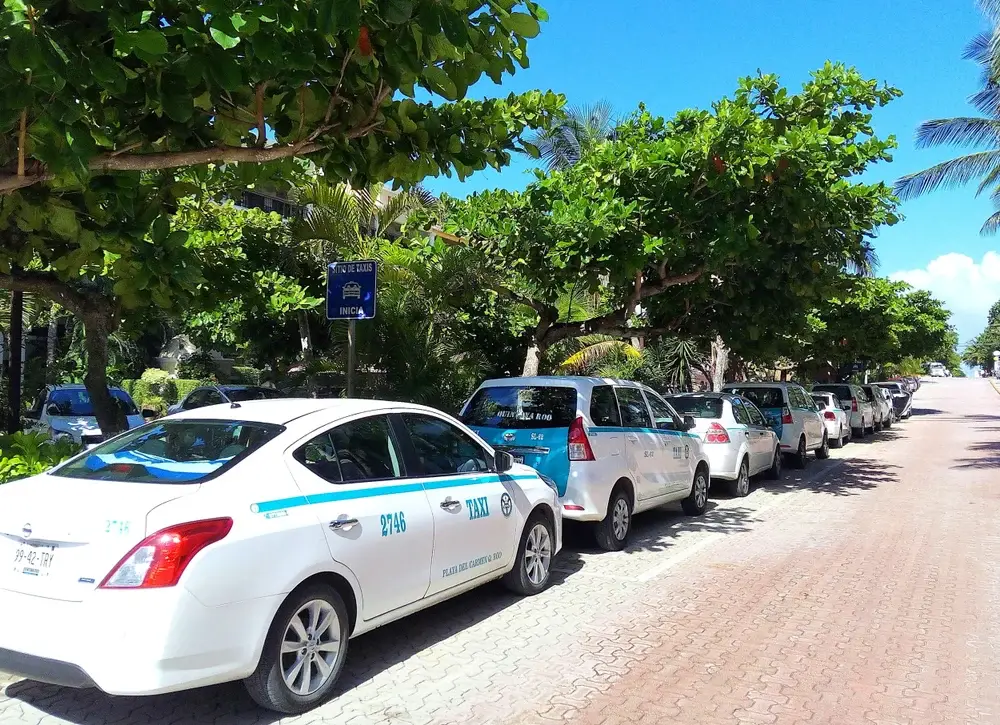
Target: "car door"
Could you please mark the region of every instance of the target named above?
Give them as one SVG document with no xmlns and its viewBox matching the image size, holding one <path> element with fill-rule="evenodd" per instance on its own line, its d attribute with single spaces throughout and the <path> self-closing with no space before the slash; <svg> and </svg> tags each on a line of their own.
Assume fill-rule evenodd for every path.
<svg viewBox="0 0 1000 725">
<path fill-rule="evenodd" d="M 768 424 L 765 416 L 751 401 L 744 399 L 743 402 L 747 413 L 750 419 L 751 428 L 755 434 L 755 452 L 758 463 L 755 471 L 759 472 L 770 468 L 773 461 L 775 447 L 778 443 L 777 436 Z"/>
<path fill-rule="evenodd" d="M 658 433 L 661 450 L 660 463 L 666 468 L 668 476 L 666 493 L 675 493 L 681 490 L 690 490 L 694 476 L 694 472 L 697 460 L 692 458 L 690 441 L 686 434 L 686 428 L 682 418 L 671 405 L 654 392 L 646 390 L 645 393 Z"/>
<path fill-rule="evenodd" d="M 506 567 L 514 556 L 517 543 L 512 496 L 516 494 L 512 482 L 492 470 L 491 456 L 481 444 L 463 430 L 446 419 L 426 413 L 401 413 L 394 416 L 394 422 L 405 449 L 408 465 L 423 480 L 434 523 L 434 544 L 430 572 L 429 596 L 456 587 Z"/>
<path fill-rule="evenodd" d="M 806 445 L 808 449 L 816 448 L 821 444 L 823 423 L 817 412 L 815 404 L 804 391 L 797 387 L 789 387 L 788 393 L 794 421 L 800 426 L 806 437 Z"/>
<path fill-rule="evenodd" d="M 435 524 L 427 494 L 420 480 L 408 480 L 402 451 L 386 414 L 358 418 L 320 431 L 296 447 L 290 456 L 289 467 L 299 488 L 309 500 L 327 539 L 331 557 L 350 569 L 360 585 L 362 594 L 361 616 L 368 620 L 424 598 L 429 586 Z"/>
<path fill-rule="evenodd" d="M 634 483 L 638 501 L 646 501 L 667 494 L 671 486 L 671 477 L 669 471 L 669 464 L 663 460 L 665 447 L 653 424 L 647 404 L 642 392 L 639 388 L 616 386 L 615 391 L 619 404 L 622 421 L 627 467 Z"/>
<path fill-rule="evenodd" d="M 742 429 L 742 435 L 746 443 L 749 460 L 749 468 L 751 476 L 760 468 L 760 448 L 758 430 L 752 425 L 749 413 L 745 406 L 746 402 L 743 398 L 734 397 L 731 401 L 733 416 Z M 732 435 L 740 435 L 735 431 Z"/>
</svg>

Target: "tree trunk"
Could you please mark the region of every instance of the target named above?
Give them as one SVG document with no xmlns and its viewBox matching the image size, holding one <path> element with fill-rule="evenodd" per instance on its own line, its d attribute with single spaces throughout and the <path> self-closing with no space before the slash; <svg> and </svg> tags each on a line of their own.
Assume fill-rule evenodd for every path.
<svg viewBox="0 0 1000 725">
<path fill-rule="evenodd" d="M 21 429 L 21 407 L 23 340 L 23 291 L 12 291 L 11 298 L 9 346 L 9 379 L 8 398 L 9 412 L 7 426 L 8 433 L 15 433 Z"/>
<path fill-rule="evenodd" d="M 297 318 L 299 330 L 302 357 L 303 361 L 307 363 L 311 361 L 313 352 L 311 333 L 307 313 L 304 309 L 297 312 Z"/>
<path fill-rule="evenodd" d="M 55 382 L 54 368 L 56 356 L 58 340 L 58 318 L 57 314 L 60 307 L 56 304 L 52 304 L 49 315 L 47 334 L 46 361 L 46 380 L 50 383 Z"/>
<path fill-rule="evenodd" d="M 541 361 L 545 352 L 552 341 L 548 339 L 555 317 L 554 311 L 549 311 L 541 315 L 526 353 L 522 376 L 527 377 L 538 376 Z"/>
<path fill-rule="evenodd" d="M 728 368 L 729 353 L 729 349 L 720 335 L 716 335 L 715 339 L 711 345 L 711 352 L 712 360 L 711 364 L 712 374 L 711 384 L 713 393 L 721 390 L 725 381 L 725 375 Z"/>
<path fill-rule="evenodd" d="M 107 368 L 109 360 L 108 346 L 107 341 L 117 325 L 109 314 L 104 316 L 92 315 L 83 321 L 85 329 L 84 345 L 87 354 L 86 369 L 84 380 L 102 434 L 106 439 L 126 430 L 128 426 L 123 408 L 115 402 L 108 388 Z"/>
</svg>

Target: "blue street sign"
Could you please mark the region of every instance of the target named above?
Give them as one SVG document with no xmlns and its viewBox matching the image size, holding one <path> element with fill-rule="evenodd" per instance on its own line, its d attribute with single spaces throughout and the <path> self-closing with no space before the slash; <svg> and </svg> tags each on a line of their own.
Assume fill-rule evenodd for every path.
<svg viewBox="0 0 1000 725">
<path fill-rule="evenodd" d="M 327 319 L 370 319 L 376 316 L 377 261 L 371 260 L 349 262 L 335 262 L 328 265 L 327 294 Z"/>
</svg>

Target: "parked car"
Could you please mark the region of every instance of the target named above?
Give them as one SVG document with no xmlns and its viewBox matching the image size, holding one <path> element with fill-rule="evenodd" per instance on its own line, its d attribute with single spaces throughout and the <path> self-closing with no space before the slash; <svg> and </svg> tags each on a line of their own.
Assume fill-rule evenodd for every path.
<svg viewBox="0 0 1000 725">
<path fill-rule="evenodd" d="M 553 481 L 560 496 L 564 518 L 592 524 L 599 547 L 609 551 L 625 548 L 634 514 L 679 500 L 688 515 L 702 515 L 707 505 L 711 469 L 693 418 L 683 418 L 660 396 L 648 387 L 632 381 L 562 376 L 488 380 L 482 384 L 463 409 L 462 420 L 492 446 L 507 452 Z"/>
<path fill-rule="evenodd" d="M 104 435 L 99 426 L 89 394 L 84 385 L 76 384 L 46 386 L 40 393 L 33 405 L 25 414 L 31 429 L 47 432 L 52 438 L 66 437 L 81 445 L 94 445 L 104 440 Z M 110 387 L 109 392 L 124 414 L 129 428 L 141 426 L 145 421 L 129 394 L 120 388 Z"/>
<path fill-rule="evenodd" d="M 852 430 L 850 422 L 850 413 L 842 408 L 839 400 L 835 394 L 827 392 L 818 392 L 814 391 L 811 396 L 818 406 L 827 430 L 827 436 L 832 448 L 839 448 L 846 444 L 852 437 Z"/>
<path fill-rule="evenodd" d="M 912 396 L 900 382 L 880 382 L 874 384 L 884 390 L 889 392 L 894 411 L 895 420 L 899 420 L 910 417 L 912 413 Z"/>
<path fill-rule="evenodd" d="M 891 400 L 888 394 L 883 391 L 883 389 L 873 384 L 861 386 L 865 392 L 873 401 L 876 411 L 874 429 L 876 431 L 880 431 L 891 427 L 894 415 Z"/>
<path fill-rule="evenodd" d="M 943 364 L 938 362 L 930 363 L 928 370 L 931 377 L 946 377 L 948 373 L 947 368 Z"/>
<path fill-rule="evenodd" d="M 724 481 L 732 495 L 742 497 L 750 493 L 750 478 L 764 472 L 772 480 L 780 479 L 782 458 L 778 436 L 768 425 L 765 417 L 749 399 L 726 393 L 687 393 L 665 397 L 679 415 L 692 417 L 697 425 L 693 430 L 701 436 L 709 461 L 712 480 Z"/>
<path fill-rule="evenodd" d="M 168 416 L 183 411 L 196 409 L 213 405 L 254 400 L 267 400 L 288 397 L 283 393 L 272 388 L 243 385 L 211 385 L 197 388 L 193 390 L 182 400 L 168 408 Z"/>
<path fill-rule="evenodd" d="M 812 386 L 812 393 L 831 393 L 836 396 L 841 408 L 850 415 L 850 424 L 852 435 L 860 438 L 866 435 L 874 429 L 876 412 L 873 401 L 862 386 L 849 383 L 817 383 Z"/>
<path fill-rule="evenodd" d="M 829 442 L 824 423 L 814 402 L 807 391 L 800 384 L 789 382 L 731 383 L 724 386 L 724 391 L 748 398 L 764 413 L 770 426 L 780 438 L 782 452 L 790 455 L 794 466 L 801 468 L 807 466 L 807 452 L 815 450 L 817 458 L 824 459 L 829 457 Z"/>
<path fill-rule="evenodd" d="M 245 402 L 240 407 L 218 406 L 161 419 L 90 450 L 44 474 L 0 486 L 0 671 L 69 687 L 97 687 L 112 695 L 151 695 L 242 679 L 256 703 L 280 713 L 302 713 L 333 695 L 353 637 L 498 578 L 518 594 L 537 594 L 549 584 L 552 560 L 561 547 L 561 518 L 556 490 L 537 473 L 492 448 L 452 417 L 423 406 L 379 401 L 295 399 Z M 59 627 L 25 626 L 41 617 Z"/>
</svg>

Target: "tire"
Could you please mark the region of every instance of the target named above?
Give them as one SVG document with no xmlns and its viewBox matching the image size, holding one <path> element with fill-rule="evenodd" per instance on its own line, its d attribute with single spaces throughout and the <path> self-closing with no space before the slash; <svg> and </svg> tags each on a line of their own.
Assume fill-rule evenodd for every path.
<svg viewBox="0 0 1000 725">
<path fill-rule="evenodd" d="M 883 426 L 885 430 L 891 429 L 893 422 L 893 414 L 890 414 L 890 415 L 887 421 L 885 421 Z"/>
<path fill-rule="evenodd" d="M 322 584 L 313 584 L 291 594 L 278 611 L 268 633 L 260 660 L 254 673 L 244 680 L 244 684 L 252 699 L 263 708 L 284 714 L 302 714 L 317 707 L 332 696 L 346 659 L 350 633 L 347 607 L 339 593 L 332 587 Z M 331 613 L 337 618 L 318 634 L 314 631 Z M 282 652 L 283 646 L 292 642 L 301 643 L 304 647 L 298 651 Z M 306 664 L 295 673 L 291 672 L 307 650 Z M 337 649 L 329 658 L 323 657 L 324 647 Z M 311 677 L 326 678 L 314 689 Z M 294 691 L 297 682 L 299 688 L 312 690 L 304 694 Z M 328 669 L 324 674 L 319 661 L 323 661 Z M 309 674 L 310 682 L 305 682 L 305 673 Z M 310 638 L 301 638 L 298 631 Z"/>
<path fill-rule="evenodd" d="M 728 488 L 731 495 L 735 497 L 746 497 L 750 492 L 750 485 L 749 464 L 748 460 L 745 456 L 740 465 L 737 476 L 735 481 L 728 482 Z"/>
<path fill-rule="evenodd" d="M 883 428 L 883 424 L 881 420 L 880 421 L 874 424 L 872 428 L 873 432 L 881 432 Z"/>
<path fill-rule="evenodd" d="M 779 447 L 776 447 L 774 453 L 771 466 L 766 473 L 767 478 L 770 480 L 780 480 L 782 473 L 782 461 L 783 457 Z"/>
<path fill-rule="evenodd" d="M 830 448 L 840 448 L 843 446 L 846 439 L 846 435 L 842 427 L 841 427 L 837 438 L 830 442 Z"/>
<path fill-rule="evenodd" d="M 595 536 L 599 547 L 606 551 L 619 551 L 625 548 L 631 528 L 632 514 L 633 509 L 631 500 L 624 488 L 620 486 L 614 489 L 610 498 L 607 515 L 595 528 Z"/>
<path fill-rule="evenodd" d="M 529 518 L 522 534 L 515 565 L 503 578 L 503 585 L 515 593 L 525 596 L 533 596 L 543 591 L 550 582 L 555 537 L 552 526 L 542 514 L 536 513 Z"/>
<path fill-rule="evenodd" d="M 824 434 L 822 444 L 820 448 L 816 449 L 815 454 L 817 459 L 824 460 L 830 458 L 830 446 L 828 436 L 824 431 Z"/>
<path fill-rule="evenodd" d="M 858 428 L 856 429 L 852 429 L 852 437 L 863 438 L 866 434 L 865 428 Z"/>
<path fill-rule="evenodd" d="M 688 497 L 682 500 L 682 507 L 685 514 L 692 516 L 699 516 L 703 514 L 707 508 L 708 499 L 709 479 L 708 474 L 704 467 L 699 466 L 696 470 L 692 484 L 691 492 Z"/>
<path fill-rule="evenodd" d="M 805 436 L 800 437 L 798 447 L 796 453 L 791 455 L 792 461 L 792 466 L 797 469 L 804 469 L 807 465 L 808 462 Z"/>
</svg>

